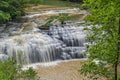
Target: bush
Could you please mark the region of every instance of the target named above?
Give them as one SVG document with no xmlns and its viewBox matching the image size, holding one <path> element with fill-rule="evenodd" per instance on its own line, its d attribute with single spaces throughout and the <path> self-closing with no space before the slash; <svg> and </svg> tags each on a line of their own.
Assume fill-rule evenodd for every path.
<svg viewBox="0 0 120 80">
<path fill-rule="evenodd" d="M 21 66 L 17 64 L 15 60 L 11 58 L 9 58 L 9 59 L 4 61 L 0 61 L 0 80 L 30 80 L 30 79 L 34 80 L 36 76 L 36 72 L 31 68 L 30 68 L 27 70 L 22 70 Z"/>
<path fill-rule="evenodd" d="M 8 22 L 11 17 L 9 13 L 6 13 L 0 10 L 0 24 L 6 22 L 7 20 Z"/>
<path fill-rule="evenodd" d="M 23 7 L 24 3 L 23 0 L 0 0 L 0 23 L 3 23 L 8 21 L 12 19 L 15 19 L 21 16 L 22 14 L 23 16 Z"/>
</svg>

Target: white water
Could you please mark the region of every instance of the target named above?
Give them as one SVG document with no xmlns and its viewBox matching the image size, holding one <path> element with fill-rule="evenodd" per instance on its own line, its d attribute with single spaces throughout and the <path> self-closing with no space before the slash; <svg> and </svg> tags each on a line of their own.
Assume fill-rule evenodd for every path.
<svg viewBox="0 0 120 80">
<path fill-rule="evenodd" d="M 38 12 L 31 14 L 33 13 L 27 13 L 30 14 L 23 17 L 26 18 L 31 18 L 39 16 L 47 15 L 51 15 L 52 14 L 53 15 L 63 13 L 78 13 L 76 14 L 80 13 L 78 14 L 83 14 L 87 12 L 83 12 L 81 13 L 79 8 L 72 8 L 74 9 L 70 9 L 56 10 L 52 10 L 46 11 Z"/>
<path fill-rule="evenodd" d="M 33 28 L 33 30 L 27 30 L 27 29 L 23 32 L 21 31 L 22 27 L 21 28 L 21 23 L 12 23 L 12 26 L 11 23 L 9 25 L 5 24 L 1 27 L 0 25 L 0 59 L 4 59 L 10 56 L 14 57 L 16 59 L 17 63 L 25 64 L 29 64 L 45 62 L 49 62 L 59 60 L 77 59 L 83 58 L 85 57 L 83 53 L 86 50 L 85 45 L 87 41 L 86 41 L 85 37 L 87 33 L 86 31 L 83 31 L 84 26 L 80 26 L 76 24 L 82 23 L 80 21 L 76 22 L 71 22 L 70 24 L 68 21 L 64 27 L 58 26 L 52 26 L 48 29 L 50 30 L 41 30 L 37 28 Z M 84 14 L 84 12 L 81 13 L 79 9 L 77 8 L 72 8 L 72 9 L 54 10 L 43 11 L 34 13 L 27 13 L 29 14 L 23 17 L 27 18 L 31 18 L 30 20 L 35 18 L 33 17 L 35 17 L 52 14 L 67 13 L 71 13 Z M 16 32 L 18 34 L 13 34 Z"/>
<path fill-rule="evenodd" d="M 84 59 L 77 59 L 65 60 L 61 60 L 49 62 L 41 63 L 37 63 L 28 65 L 24 65 L 22 69 L 22 70 L 26 70 L 30 68 L 37 69 L 35 68 L 44 67 L 53 67 L 59 65 L 60 63 L 74 61 L 78 61 L 83 60 L 81 61 L 86 60 L 88 59 L 86 58 L 82 58 Z"/>
<path fill-rule="evenodd" d="M 54 39 L 54 40 L 47 35 L 44 35 L 40 33 L 30 33 L 28 34 L 24 34 L 17 36 L 10 37 L 6 39 L 1 40 L 0 43 L 0 52 L 6 54 L 10 56 L 14 56 L 16 59 L 18 63 L 26 63 L 30 64 L 28 63 L 41 62 L 52 61 L 56 57 L 56 53 L 53 51 L 55 51 L 54 49 L 61 44 L 56 44 L 52 42 L 55 41 L 53 42 L 58 41 Z"/>
<path fill-rule="evenodd" d="M 41 62 L 48 62 L 56 60 L 63 60 L 77 58 L 84 58 L 83 52 L 85 51 L 85 47 L 86 39 L 85 41 L 86 32 L 82 29 L 85 27 L 81 26 L 76 27 L 72 26 L 68 26 L 62 27 L 51 26 L 49 30 L 47 32 L 45 31 L 33 31 L 18 35 L 12 36 L 10 36 L 6 38 L 1 38 L 0 41 L 0 53 L 5 54 L 9 56 L 10 56 L 14 57 L 17 61 L 17 63 L 26 64 L 36 63 Z"/>
</svg>

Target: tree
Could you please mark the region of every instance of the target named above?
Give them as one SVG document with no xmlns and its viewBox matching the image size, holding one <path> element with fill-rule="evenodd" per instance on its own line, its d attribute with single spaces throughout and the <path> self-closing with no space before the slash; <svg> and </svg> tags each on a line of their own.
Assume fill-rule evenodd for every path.
<svg viewBox="0 0 120 80">
<path fill-rule="evenodd" d="M 87 73 L 95 79 L 96 77 L 100 77 L 97 75 L 103 76 L 109 78 L 111 78 L 115 80 L 118 80 L 118 72 L 117 72 L 119 61 L 120 63 L 120 0 L 84 0 L 84 6 L 85 6 L 90 9 L 87 10 L 90 12 L 90 16 L 88 16 L 87 22 L 90 22 L 92 26 L 89 28 L 85 28 L 91 33 L 88 36 L 89 41 L 90 41 L 89 45 L 87 45 L 87 49 L 86 54 L 89 54 L 89 61 L 85 64 L 83 66 L 81 70 L 81 73 L 87 74 Z"/>
</svg>

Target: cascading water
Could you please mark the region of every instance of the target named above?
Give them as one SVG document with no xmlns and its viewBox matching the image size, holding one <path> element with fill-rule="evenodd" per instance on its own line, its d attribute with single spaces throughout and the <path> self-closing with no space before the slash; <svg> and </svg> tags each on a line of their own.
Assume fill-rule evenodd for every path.
<svg viewBox="0 0 120 80">
<path fill-rule="evenodd" d="M 84 31 L 83 30 L 84 27 L 82 26 L 76 27 L 70 26 L 58 27 L 52 26 L 54 27 L 51 27 L 49 31 L 49 35 L 53 38 L 55 38 L 63 42 L 62 50 L 60 58 L 61 56 L 62 59 L 66 59 L 79 58 L 83 58 L 84 57 L 83 52 L 85 51 L 85 47 L 84 43 L 86 43 L 86 38 L 85 40 L 86 32 Z"/>
<path fill-rule="evenodd" d="M 66 26 L 62 27 L 56 26 L 52 26 L 46 31 L 42 30 L 30 31 L 26 33 L 22 33 L 18 35 L 10 36 L 8 36 L 4 38 L 0 38 L 0 54 L 5 54 L 1 56 L 11 56 L 15 58 L 17 62 L 23 64 L 27 64 L 39 62 L 47 62 L 55 60 L 63 60 L 77 58 L 81 58 L 86 57 L 83 54 L 84 50 L 85 52 L 85 48 L 86 38 L 85 40 L 86 33 L 87 32 L 83 31 L 84 26 L 77 26 L 79 27 L 71 26 Z"/>
</svg>

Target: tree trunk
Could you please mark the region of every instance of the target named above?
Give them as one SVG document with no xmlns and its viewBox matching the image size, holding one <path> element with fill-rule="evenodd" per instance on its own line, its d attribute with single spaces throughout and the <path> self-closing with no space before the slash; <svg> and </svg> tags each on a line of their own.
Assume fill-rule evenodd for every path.
<svg viewBox="0 0 120 80">
<path fill-rule="evenodd" d="M 120 19 L 119 17 L 119 21 L 118 25 L 119 23 L 118 28 L 118 45 L 117 43 L 118 48 L 118 52 L 116 56 L 115 69 L 115 78 L 113 79 L 117 80 L 118 76 L 118 72 L 117 71 L 118 65 L 120 54 Z"/>
<path fill-rule="evenodd" d="M 117 74 L 118 76 L 117 71 L 117 66 L 118 66 L 116 62 L 115 65 L 115 80 L 117 80 Z"/>
</svg>

